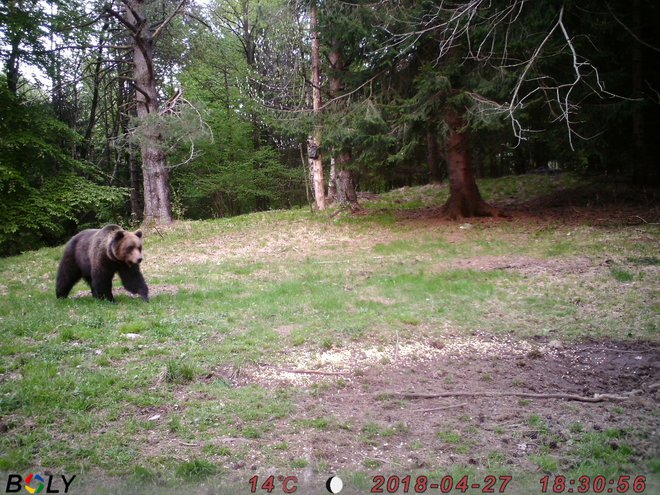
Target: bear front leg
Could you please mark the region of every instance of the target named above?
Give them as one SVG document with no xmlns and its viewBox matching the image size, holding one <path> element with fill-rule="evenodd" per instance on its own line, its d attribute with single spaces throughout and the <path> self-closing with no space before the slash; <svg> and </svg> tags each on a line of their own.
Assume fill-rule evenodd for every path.
<svg viewBox="0 0 660 495">
<path fill-rule="evenodd" d="M 112 279 L 114 274 L 110 271 L 99 269 L 94 269 L 91 278 L 91 283 L 92 295 L 96 298 L 102 300 L 107 300 L 111 302 L 114 302 L 112 291 Z"/>
<path fill-rule="evenodd" d="M 144 278 L 140 271 L 139 267 L 136 265 L 135 267 L 119 269 L 119 275 L 125 289 L 130 292 L 141 296 L 144 301 L 149 301 L 148 292 L 148 287 Z"/>
</svg>

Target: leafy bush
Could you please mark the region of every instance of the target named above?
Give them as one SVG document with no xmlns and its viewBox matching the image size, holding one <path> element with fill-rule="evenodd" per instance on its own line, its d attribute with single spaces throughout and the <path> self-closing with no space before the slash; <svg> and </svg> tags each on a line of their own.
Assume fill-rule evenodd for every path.
<svg viewBox="0 0 660 495">
<path fill-rule="evenodd" d="M 281 153 L 267 145 L 255 146 L 254 123 L 245 121 L 235 112 L 218 105 L 209 105 L 205 112 L 205 119 L 214 136 L 213 140 L 199 141 L 195 144 L 199 154 L 194 161 L 174 170 L 171 177 L 177 209 L 187 217 L 197 219 L 230 216 L 255 211 L 286 207 L 304 201 L 304 180 L 302 167 L 291 168 L 283 163 Z M 173 163 L 184 161 L 190 152 L 184 149 L 169 160 Z"/>
<path fill-rule="evenodd" d="M 68 235 L 67 226 L 76 225 L 84 216 L 100 221 L 106 221 L 112 217 L 112 210 L 124 202 L 127 191 L 121 188 L 99 185 L 100 175 L 92 165 L 76 160 L 70 156 L 71 145 L 79 139 L 78 135 L 55 117 L 46 105 L 21 103 L 5 89 L 0 89 L 0 200 L 0 255 L 16 254 L 23 250 L 61 241 Z"/>
<path fill-rule="evenodd" d="M 177 175 L 174 181 L 177 195 L 188 217 L 195 218 L 221 217 L 254 211 L 288 206 L 290 189 L 299 189 L 303 180 L 301 171 L 286 168 L 279 160 L 275 151 L 267 147 L 253 152 L 246 152 L 244 156 L 236 160 L 225 162 L 219 161 L 214 163 L 204 160 L 189 166 Z"/>
</svg>

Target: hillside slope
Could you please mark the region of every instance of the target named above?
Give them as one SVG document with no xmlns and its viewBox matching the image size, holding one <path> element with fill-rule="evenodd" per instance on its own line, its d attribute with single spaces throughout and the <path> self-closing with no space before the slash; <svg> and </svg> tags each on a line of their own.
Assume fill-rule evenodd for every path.
<svg viewBox="0 0 660 495">
<path fill-rule="evenodd" d="M 0 261 L 0 470 L 9 473 L 47 472 L 77 474 L 76 493 L 145 493 L 145 485 L 178 494 L 186 482 L 212 493 L 227 493 L 227 484 L 247 494 L 253 475 L 263 482 L 272 474 L 281 494 L 281 476 L 295 476 L 306 493 L 324 493 L 327 477 L 337 473 L 344 479 L 345 493 L 370 492 L 376 475 L 425 476 L 438 484 L 444 475 L 485 484 L 485 476 L 514 476 L 505 493 L 529 493 L 545 473 L 608 478 L 646 476 L 648 485 L 658 482 L 658 392 L 660 353 L 658 331 L 660 264 L 657 207 L 567 176 L 503 178 L 482 185 L 486 198 L 510 209 L 511 218 L 448 222 L 433 215 L 443 200 L 443 187 L 406 188 L 363 201 L 366 211 L 359 216 L 336 211 L 312 214 L 308 210 L 276 211 L 212 221 L 180 223 L 146 237 L 144 271 L 153 299 L 148 305 L 118 289 L 117 305 L 93 300 L 82 283 L 65 302 L 54 298 L 54 274 L 63 248 L 43 249 Z"/>
</svg>

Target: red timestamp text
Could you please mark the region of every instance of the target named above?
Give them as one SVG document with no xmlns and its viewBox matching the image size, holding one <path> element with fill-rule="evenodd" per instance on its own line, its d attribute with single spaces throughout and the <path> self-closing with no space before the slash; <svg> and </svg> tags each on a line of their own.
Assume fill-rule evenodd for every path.
<svg viewBox="0 0 660 495">
<path fill-rule="evenodd" d="M 387 477 L 380 475 L 372 477 L 373 485 L 371 489 L 371 493 L 424 493 L 428 491 L 435 493 L 449 493 L 453 491 L 465 493 L 470 489 L 475 490 L 481 490 L 481 493 L 505 493 L 506 488 L 512 478 L 511 476 L 499 476 L 487 475 L 480 481 L 474 479 L 471 481 L 467 475 L 460 478 L 455 478 L 449 474 L 436 480 L 422 475 L 414 477 L 409 475 L 405 476 L 398 476 L 394 475 Z"/>
<path fill-rule="evenodd" d="M 260 477 L 255 475 L 247 481 L 250 485 L 250 493 L 271 493 L 279 487 L 283 493 L 293 493 L 297 491 L 298 478 L 295 476 L 270 475 L 264 479 L 260 479 Z"/>
<path fill-rule="evenodd" d="M 552 477 L 547 475 L 539 480 L 542 493 L 586 493 L 591 491 L 595 493 L 628 493 L 631 489 L 633 493 L 643 493 L 646 489 L 646 477 L 641 475 L 633 478 L 631 476 L 623 475 L 616 478 L 610 478 L 600 475 L 593 477 L 584 475 L 574 479 L 559 475 Z"/>
</svg>

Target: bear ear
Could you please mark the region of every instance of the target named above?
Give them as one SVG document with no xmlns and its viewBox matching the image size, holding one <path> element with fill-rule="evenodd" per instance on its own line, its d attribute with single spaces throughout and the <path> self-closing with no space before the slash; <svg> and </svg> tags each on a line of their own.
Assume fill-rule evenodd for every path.
<svg viewBox="0 0 660 495">
<path fill-rule="evenodd" d="M 120 241 L 124 236 L 125 232 L 122 230 L 115 232 L 113 239 L 114 239 L 114 241 Z"/>
<path fill-rule="evenodd" d="M 135 233 L 135 234 L 138 238 L 142 238 L 143 236 L 143 232 L 141 230 L 137 230 Z"/>
</svg>

